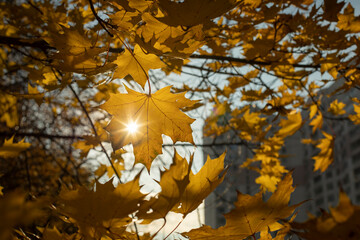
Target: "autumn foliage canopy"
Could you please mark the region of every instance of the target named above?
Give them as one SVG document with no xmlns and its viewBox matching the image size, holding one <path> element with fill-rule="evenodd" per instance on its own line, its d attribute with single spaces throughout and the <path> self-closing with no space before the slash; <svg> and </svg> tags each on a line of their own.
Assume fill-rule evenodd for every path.
<svg viewBox="0 0 360 240">
<path fill-rule="evenodd" d="M 335 135 L 331 127 L 334 121 L 348 121 L 355 125 L 360 125 L 360 60 L 360 20 L 351 4 L 335 0 L 314 1 L 309 0 L 89 0 L 18 0 L 1 2 L 0 49 L 1 72 L 0 97 L 0 239 L 87 239 L 95 240 L 167 238 L 157 233 L 167 224 L 165 219 L 169 212 L 181 213 L 184 218 L 195 210 L 203 201 L 225 178 L 227 171 L 226 160 L 226 152 L 214 158 L 208 157 L 201 170 L 195 170 L 193 149 L 205 147 L 197 143 L 193 133 L 193 121 L 205 116 L 204 135 L 210 140 L 231 132 L 232 139 L 228 144 L 245 146 L 252 155 L 238 166 L 257 173 L 258 193 L 253 196 L 238 192 L 233 210 L 225 214 L 226 224 L 216 230 L 207 225 L 179 234 L 174 238 L 205 239 L 283 239 L 291 234 L 307 239 L 360 239 L 360 208 L 352 204 L 344 192 L 340 192 L 338 205 L 318 217 L 312 215 L 306 223 L 295 223 L 296 208 L 303 203 L 288 204 L 294 191 L 292 171 L 283 165 L 281 152 L 286 140 L 305 126 L 310 126 L 312 135 L 298 143 L 312 145 L 319 150 L 309 161 L 315 171 L 324 172 L 333 163 Z M 142 189 L 142 176 L 154 171 L 159 173 L 154 182 L 162 189 L 154 195 Z M 163 227 L 150 232 L 139 231 L 138 226 L 164 219 Z M 324 105 L 322 99 L 345 95 L 346 101 L 336 99 Z M 179 146 L 191 146 L 185 155 L 179 150 Z M 164 164 L 163 158 L 168 158 L 169 164 Z"/>
</svg>

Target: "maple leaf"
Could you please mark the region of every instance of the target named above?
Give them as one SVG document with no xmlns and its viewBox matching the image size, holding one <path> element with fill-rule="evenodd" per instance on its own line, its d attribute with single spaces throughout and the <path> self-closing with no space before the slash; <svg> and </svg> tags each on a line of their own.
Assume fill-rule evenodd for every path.
<svg viewBox="0 0 360 240">
<path fill-rule="evenodd" d="M 47 201 L 43 198 L 39 198 L 33 201 L 26 201 L 27 197 L 25 193 L 15 190 L 17 191 L 10 192 L 0 197 L 0 239 L 17 239 L 12 234 L 16 225 L 32 225 L 35 221 L 40 219 L 46 215 L 44 209 L 48 206 Z"/>
<path fill-rule="evenodd" d="M 189 183 L 186 187 L 183 193 L 179 202 L 175 206 L 172 210 L 174 212 L 183 214 L 185 219 L 187 214 L 188 214 L 197 208 L 208 195 L 222 182 L 225 176 L 224 162 L 225 154 L 224 152 L 219 158 L 212 159 L 208 156 L 206 161 L 204 165 L 197 174 L 194 175 L 193 172 L 190 172 Z"/>
<path fill-rule="evenodd" d="M 302 125 L 302 120 L 301 113 L 299 112 L 293 112 L 289 114 L 288 115 L 288 119 L 286 120 L 282 119 L 279 124 L 279 126 L 282 128 L 277 132 L 277 136 L 284 138 L 285 137 L 293 135 Z"/>
<path fill-rule="evenodd" d="M 228 0 L 223 1 L 221 0 L 186 0 L 179 2 L 175 2 L 164 0 L 159 0 L 158 3 L 165 16 L 158 19 L 170 26 L 177 26 L 181 25 L 190 27 L 199 24 L 206 23 L 211 19 L 219 16 L 223 14 L 236 6 L 236 1 Z"/>
<path fill-rule="evenodd" d="M 0 93 L 0 120 L 1 122 L 5 122 L 8 127 L 11 128 L 15 127 L 18 123 L 18 114 L 16 105 L 17 101 L 17 97 L 1 92 Z"/>
<path fill-rule="evenodd" d="M 7 140 L 6 141 L 6 138 L 4 143 L 0 148 L 0 155 L 1 157 L 10 158 L 16 157 L 23 151 L 30 147 L 31 145 L 30 143 L 26 143 L 25 144 L 24 139 L 19 142 L 15 143 L 13 142 L 14 138 L 14 136 Z"/>
<path fill-rule="evenodd" d="M 74 72 L 92 74 L 93 71 L 97 71 L 100 69 L 108 69 L 101 65 L 103 64 L 96 58 L 100 53 L 106 51 L 103 48 L 95 47 L 95 44 L 92 44 L 90 40 L 81 33 L 82 29 L 78 29 L 74 27 L 69 28 L 62 26 L 54 26 L 52 23 L 49 27 L 49 36 L 43 38 L 52 46 L 54 47 L 59 51 L 57 53 L 53 54 L 52 58 L 54 59 L 52 65 L 59 69 L 63 71 L 70 72 Z M 112 67 L 109 63 L 108 67 L 111 68 Z"/>
<path fill-rule="evenodd" d="M 344 13 L 338 15 L 338 21 L 337 26 L 338 28 L 346 31 L 350 31 L 355 33 L 360 31 L 360 18 L 359 16 L 355 17 L 354 14 L 354 9 L 351 4 L 348 4 L 344 11 Z"/>
<path fill-rule="evenodd" d="M 321 128 L 323 124 L 323 116 L 321 112 L 318 112 L 317 116 L 311 120 L 311 121 L 309 125 L 312 126 L 313 126 L 312 131 L 312 133 L 315 133 L 316 130 Z"/>
<path fill-rule="evenodd" d="M 337 99 L 332 102 L 331 103 L 329 108 L 328 111 L 335 115 L 342 115 L 346 113 L 347 112 L 343 109 L 346 105 L 342 102 L 338 102 L 338 100 Z"/>
<path fill-rule="evenodd" d="M 96 191 L 89 190 L 84 187 L 81 187 L 75 190 L 62 190 L 59 196 L 59 208 L 62 213 L 70 217 L 77 223 L 83 235 L 91 239 L 98 239 L 104 235 L 108 235 L 112 232 L 121 232 L 127 224 L 131 222 L 129 215 L 135 211 L 140 203 L 142 202 L 145 195 L 140 192 L 139 177 L 138 175 L 134 180 L 124 184 L 120 184 L 115 188 L 110 180 L 104 184 L 98 183 L 96 185 Z"/>
<path fill-rule="evenodd" d="M 175 151 L 173 162 L 169 169 L 164 171 L 161 176 L 159 183 L 162 189 L 158 196 L 151 199 L 140 206 L 137 216 L 140 219 L 146 219 L 141 223 L 148 223 L 152 221 L 157 219 L 164 218 L 171 209 L 178 203 L 186 188 L 189 183 L 189 179 L 190 167 L 185 158 L 183 158 Z M 149 212 L 150 208 L 153 211 Z M 192 162 L 192 158 L 190 161 Z"/>
<path fill-rule="evenodd" d="M 360 106 L 359 104 L 357 105 L 355 104 L 353 105 L 355 114 L 353 114 L 349 115 L 349 119 L 355 123 L 353 124 L 360 124 Z"/>
<path fill-rule="evenodd" d="M 133 79 L 143 87 L 148 79 L 148 71 L 151 69 L 155 69 L 165 67 L 165 65 L 156 55 L 149 53 L 145 54 L 139 45 L 135 45 L 133 53 L 126 49 L 114 62 L 117 66 L 116 70 L 114 74 L 113 78 L 123 78 L 129 74 L 133 77 Z"/>
<path fill-rule="evenodd" d="M 338 206 L 334 208 L 330 207 L 330 213 L 323 211 L 321 216 L 317 218 L 311 216 L 310 219 L 303 223 L 291 223 L 292 230 L 297 232 L 295 233 L 303 238 L 311 240 L 326 239 L 331 240 L 344 239 L 355 240 L 360 238 L 360 230 L 358 225 L 360 221 L 360 207 L 352 205 L 351 201 L 345 192 L 341 191 L 339 195 L 339 202 Z"/>
<path fill-rule="evenodd" d="M 333 157 L 334 142 L 335 138 L 331 135 L 326 133 L 327 132 L 322 132 L 325 137 L 326 138 L 320 139 L 319 143 L 316 147 L 320 149 L 320 152 L 315 156 L 312 158 L 315 160 L 314 171 L 321 170 L 321 172 L 324 172 L 333 161 L 334 155 Z"/>
<path fill-rule="evenodd" d="M 43 229 L 42 234 L 42 240 L 66 240 L 75 239 L 75 234 L 71 235 L 65 234 L 67 233 L 62 233 L 55 227 L 53 228 L 47 228 Z"/>
<path fill-rule="evenodd" d="M 148 13 L 143 13 L 142 18 L 146 23 L 143 28 L 140 29 L 141 35 L 144 39 L 146 42 L 150 41 L 153 36 L 156 38 L 157 42 L 163 43 L 166 40 L 170 38 L 175 38 L 185 33 L 184 32 L 181 28 L 182 27 L 172 27 L 165 24 L 159 21 Z"/>
<path fill-rule="evenodd" d="M 226 219 L 226 225 L 216 229 L 212 229 L 211 227 L 207 226 L 202 227 L 183 234 L 191 239 L 206 239 L 213 240 L 221 238 L 232 240 L 233 239 L 243 239 L 263 231 L 275 231 L 280 229 L 284 226 L 277 221 L 287 218 L 292 215 L 296 207 L 302 203 L 296 205 L 288 206 L 291 194 L 295 189 L 292 185 L 293 181 L 290 172 L 284 178 L 278 185 L 277 189 L 267 202 L 262 201 L 262 192 L 257 193 L 255 196 L 246 195 L 239 192 L 237 201 L 234 203 L 235 207 L 232 211 L 224 215 Z"/>
<path fill-rule="evenodd" d="M 185 93 L 173 94 L 170 91 L 171 86 L 160 89 L 155 93 L 150 95 L 137 92 L 125 86 L 128 94 L 112 94 L 107 102 L 100 107 L 114 116 L 110 123 L 106 128 L 110 132 L 112 145 L 115 150 L 120 148 L 128 144 L 132 143 L 134 150 L 135 158 L 135 162 L 143 163 L 149 171 L 152 161 L 157 155 L 162 153 L 162 134 L 169 136 L 174 142 L 181 141 L 193 143 L 192 132 L 190 125 L 194 120 L 189 117 L 180 110 L 186 107 L 190 107 L 199 101 L 190 100 L 185 98 Z M 130 134 L 127 126 L 133 122 L 138 125 L 138 129 Z"/>
<path fill-rule="evenodd" d="M 325 0 L 324 3 L 323 7 L 324 9 L 324 18 L 329 21 L 335 21 L 335 23 L 338 19 L 337 16 L 343 7 L 345 3 L 346 2 L 341 2 L 337 3 L 337 0 Z"/>
</svg>

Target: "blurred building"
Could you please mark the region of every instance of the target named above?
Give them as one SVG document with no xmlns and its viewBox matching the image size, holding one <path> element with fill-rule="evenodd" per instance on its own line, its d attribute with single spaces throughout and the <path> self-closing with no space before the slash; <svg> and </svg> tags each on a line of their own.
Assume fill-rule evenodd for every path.
<svg viewBox="0 0 360 240">
<path fill-rule="evenodd" d="M 340 187 L 346 192 L 354 204 L 360 204 L 360 126 L 353 125 L 351 121 L 339 117 L 338 120 L 324 118 L 323 130 L 335 136 L 334 151 L 334 161 L 324 173 L 313 171 L 314 160 L 311 158 L 317 154 L 320 150 L 311 144 L 302 144 L 300 139 L 318 139 L 322 138 L 321 133 L 313 134 L 311 126 L 305 124 L 297 133 L 290 137 L 286 138 L 284 146 L 280 153 L 284 156 L 281 160 L 283 165 L 288 169 L 294 169 L 293 175 L 294 183 L 296 189 L 292 196 L 290 205 L 306 200 L 310 200 L 300 206 L 296 220 L 304 222 L 307 218 L 307 212 L 314 214 L 320 214 L 320 208 L 326 209 L 330 206 L 335 206 L 338 202 L 338 198 Z M 254 195 L 259 189 L 259 185 L 255 184 L 255 180 L 258 175 L 256 172 L 245 169 L 239 167 L 244 161 L 252 155 L 250 150 L 244 145 L 239 144 L 227 145 L 222 143 L 240 143 L 234 133 L 229 132 L 214 139 L 207 138 L 203 139 L 205 144 L 210 144 L 215 143 L 213 147 L 204 149 L 204 157 L 208 154 L 212 157 L 217 157 L 227 149 L 226 162 L 229 166 L 228 172 L 223 183 L 205 200 L 205 223 L 215 228 L 225 224 L 225 219 L 222 215 L 230 211 L 233 207 L 233 203 L 237 198 L 237 191 L 246 194 Z M 326 91 L 324 91 L 322 101 L 322 109 L 327 110 L 331 102 L 336 99 L 343 102 L 349 102 L 349 99 L 356 96 L 356 92 L 350 91 L 345 94 L 339 94 L 328 97 Z M 350 104 L 345 112 L 350 113 L 354 110 Z M 330 90 L 336 88 L 336 86 L 332 86 Z M 304 111 L 304 116 L 309 113 Z"/>
</svg>

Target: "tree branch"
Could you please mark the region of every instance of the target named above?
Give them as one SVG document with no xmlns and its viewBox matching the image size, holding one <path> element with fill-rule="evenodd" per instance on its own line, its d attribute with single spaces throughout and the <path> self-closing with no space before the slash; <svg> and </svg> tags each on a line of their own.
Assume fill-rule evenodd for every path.
<svg viewBox="0 0 360 240">
<path fill-rule="evenodd" d="M 0 44 L 10 45 L 8 46 L 14 45 L 26 47 L 31 47 L 38 48 L 44 51 L 49 50 L 55 50 L 57 49 L 49 45 L 46 41 L 42 40 L 27 39 L 17 38 L 12 37 L 0 36 Z M 226 61 L 240 63 L 257 65 L 266 66 L 273 64 L 274 62 L 269 61 L 265 62 L 263 61 L 251 60 L 243 58 L 236 58 L 227 56 L 205 55 L 192 54 L 189 58 L 194 59 L 217 60 L 222 61 Z M 305 68 L 312 68 L 316 69 L 320 68 L 320 64 L 313 65 L 311 64 L 299 64 L 281 63 L 277 63 L 280 65 L 290 65 L 294 67 Z M 125 50 L 122 48 L 110 48 L 108 52 L 115 53 L 120 53 Z M 107 32 L 113 36 L 112 34 L 108 32 L 108 31 L 103 24 L 104 20 L 100 19 L 96 14 L 95 16 L 99 22 Z"/>
<path fill-rule="evenodd" d="M 0 36 L 0 44 L 8 45 L 9 46 L 13 45 L 27 47 L 31 47 L 40 49 L 44 51 L 51 50 L 55 50 L 57 49 L 49 45 L 46 41 L 42 40 L 28 39 L 16 38 L 14 37 Z"/>
<path fill-rule="evenodd" d="M 46 41 L 42 40 L 29 39 L 21 38 L 10 37 L 4 36 L 0 36 L 0 46 L 1 44 L 5 45 L 12 46 L 30 47 L 37 48 L 43 51 L 53 50 L 57 50 L 56 48 L 49 45 Z M 109 52 L 114 53 L 120 53 L 124 51 L 124 49 L 120 48 L 109 48 Z"/>
<path fill-rule="evenodd" d="M 271 65 L 275 62 L 266 62 L 262 61 L 252 60 L 241 58 L 237 58 L 225 56 L 207 55 L 202 55 L 194 54 L 190 56 L 190 58 L 199 59 L 203 59 L 210 60 L 208 59 L 216 60 L 234 62 L 248 64 L 252 64 L 266 66 Z M 320 68 L 320 64 L 313 65 L 309 64 L 297 64 L 283 63 L 279 63 L 279 65 L 290 65 L 294 67 L 307 68 Z"/>
<path fill-rule="evenodd" d="M 99 17 L 96 12 L 94 6 L 92 2 L 92 0 L 88 0 L 89 2 L 90 7 L 93 14 L 98 22 L 105 31 L 112 37 L 114 37 L 114 35 L 108 31 L 104 24 L 104 20 Z"/>
<path fill-rule="evenodd" d="M 4 132 L 0 132 L 0 136 L 9 137 L 11 137 L 15 135 L 17 136 L 26 137 L 44 138 L 53 139 L 57 139 L 55 138 L 62 139 L 85 139 L 81 136 L 73 135 L 60 135 L 54 134 L 36 133 L 19 132 L 13 131 L 15 132 L 11 132 L 3 131 Z"/>
</svg>

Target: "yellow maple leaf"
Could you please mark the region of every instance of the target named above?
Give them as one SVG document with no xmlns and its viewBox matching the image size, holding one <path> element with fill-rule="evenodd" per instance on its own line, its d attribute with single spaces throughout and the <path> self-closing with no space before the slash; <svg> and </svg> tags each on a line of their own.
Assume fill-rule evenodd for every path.
<svg viewBox="0 0 360 240">
<path fill-rule="evenodd" d="M 302 125 L 302 120 L 301 113 L 299 112 L 293 112 L 289 114 L 288 113 L 287 119 L 281 119 L 279 125 L 281 128 L 276 134 L 277 136 L 282 138 L 293 135 Z"/>
<path fill-rule="evenodd" d="M 314 171 L 321 170 L 321 172 L 324 172 L 333 161 L 334 155 L 333 157 L 334 142 L 335 138 L 331 135 L 324 132 L 322 132 L 325 137 L 326 138 L 320 139 L 319 145 L 315 146 L 320 149 L 320 152 L 315 156 L 312 158 L 315 160 Z"/>
<path fill-rule="evenodd" d="M 56 227 L 52 228 L 46 227 L 48 228 L 43 229 L 42 232 L 42 240 L 68 240 L 75 239 L 75 235 L 77 234 L 68 235 L 68 234 L 64 232 L 60 232 Z M 40 230 L 39 227 L 38 229 Z"/>
<path fill-rule="evenodd" d="M 313 126 L 312 132 L 315 133 L 316 130 L 321 128 L 323 124 L 323 117 L 321 112 L 318 112 L 318 115 L 314 118 L 313 118 L 309 124 L 309 125 Z"/>
<path fill-rule="evenodd" d="M 353 124 L 360 124 L 360 105 L 358 105 L 354 104 L 353 107 L 354 105 L 354 110 L 355 114 L 349 115 L 349 119 L 355 123 Z"/>
<path fill-rule="evenodd" d="M 30 147 L 31 145 L 30 143 L 26 143 L 25 144 L 24 139 L 19 142 L 15 143 L 13 142 L 14 136 L 9 139 L 10 140 L 5 140 L 4 144 L 0 147 L 0 156 L 3 157 L 7 158 L 7 157 L 11 158 L 12 157 L 16 157 L 23 151 Z"/>
<path fill-rule="evenodd" d="M 130 0 L 129 2 L 129 6 L 132 8 L 136 9 L 141 12 L 145 11 L 148 8 L 155 2 L 151 1 L 137 0 L 136 0 Z"/>
<path fill-rule="evenodd" d="M 226 219 L 226 225 L 216 229 L 212 229 L 211 227 L 207 226 L 202 227 L 183 234 L 191 239 L 206 239 L 210 240 L 225 239 L 243 239 L 247 237 L 252 236 L 258 232 L 265 231 L 275 231 L 280 229 L 284 226 L 277 221 L 287 218 L 292 215 L 296 207 L 302 203 L 296 205 L 288 206 L 291 194 L 295 189 L 292 185 L 293 182 L 291 174 L 287 174 L 279 184 L 277 189 L 267 202 L 264 202 L 262 198 L 262 192 L 257 193 L 255 196 L 246 195 L 239 192 L 237 201 L 235 203 L 235 209 L 224 215 Z"/>
<path fill-rule="evenodd" d="M 140 16 L 137 14 L 139 13 L 127 11 L 123 9 L 122 9 L 118 11 L 113 15 L 111 16 L 112 24 L 116 25 L 119 31 L 120 30 L 125 31 L 129 31 L 134 25 L 133 19 L 135 19 Z"/>
<path fill-rule="evenodd" d="M 181 28 L 182 27 L 172 27 L 165 24 L 159 21 L 149 13 L 144 13 L 142 16 L 143 21 L 147 22 L 146 23 L 142 28 L 140 28 L 139 32 L 146 42 L 150 41 L 153 36 L 158 41 L 156 42 L 162 43 L 166 40 L 170 38 L 175 38 L 185 33 Z"/>
<path fill-rule="evenodd" d="M 94 73 L 100 69 L 105 69 L 101 61 L 97 58 L 100 53 L 105 51 L 105 48 L 96 47 L 87 37 L 84 37 L 83 30 L 72 27 L 68 28 L 63 26 L 59 27 L 55 27 L 51 25 L 49 29 L 49 35 L 43 39 L 58 50 L 58 52 L 54 53 L 52 57 L 54 60 L 51 64 L 57 68 L 57 69 L 68 72 L 74 72 L 91 74 L 94 70 Z M 109 64 L 105 67 L 114 67 Z"/>
<path fill-rule="evenodd" d="M 338 102 L 338 100 L 337 99 L 332 102 L 331 103 L 329 109 L 328 107 L 328 111 L 335 115 L 342 115 L 346 113 L 346 110 L 345 112 L 344 108 L 346 105 L 342 102 Z"/>
<path fill-rule="evenodd" d="M 312 119 L 318 111 L 318 106 L 316 104 L 312 104 L 310 107 L 309 119 Z"/>
<path fill-rule="evenodd" d="M 151 69 L 155 69 L 165 67 L 165 64 L 155 55 L 150 53 L 146 54 L 139 45 L 135 45 L 133 53 L 126 49 L 114 62 L 117 66 L 116 70 L 113 77 L 116 78 L 123 78 L 129 74 L 133 77 L 133 79 L 143 87 L 148 79 L 148 71 Z"/>
<path fill-rule="evenodd" d="M 96 183 L 96 191 L 89 190 L 84 187 L 74 190 L 62 190 L 59 197 L 59 207 L 60 211 L 67 216 L 71 217 L 71 220 L 78 224 L 81 233 L 87 239 L 100 239 L 101 236 L 108 235 L 113 232 L 123 231 L 125 226 L 132 221 L 129 215 L 138 209 L 138 205 L 142 202 L 145 195 L 140 192 L 139 177 L 138 175 L 134 180 L 124 184 L 120 184 L 115 188 L 113 185 L 111 180 L 104 184 Z"/>
<path fill-rule="evenodd" d="M 194 120 L 181 111 L 184 108 L 189 107 L 198 102 L 184 98 L 185 93 L 173 94 L 170 91 L 171 86 L 166 87 L 161 89 L 155 93 L 150 95 L 137 92 L 125 86 L 128 94 L 112 94 L 107 102 L 100 106 L 114 117 L 106 128 L 110 132 L 112 145 L 115 150 L 120 148 L 128 144 L 132 143 L 134 150 L 135 162 L 143 163 L 150 170 L 152 161 L 157 155 L 162 153 L 162 134 L 169 136 L 174 142 L 181 141 L 193 143 L 192 132 L 190 125 Z M 128 128 L 137 124 L 137 129 L 133 131 Z"/>
<path fill-rule="evenodd" d="M 152 221 L 157 219 L 164 218 L 171 209 L 179 202 L 182 195 L 185 189 L 189 183 L 189 179 L 190 167 L 185 158 L 183 158 L 176 152 L 175 152 L 172 164 L 169 169 L 162 173 L 161 178 L 159 183 L 162 189 L 158 196 L 151 199 L 140 206 L 137 216 L 140 219 L 146 219 L 141 223 L 148 223 Z M 152 209 L 152 211 L 148 210 Z"/>
<path fill-rule="evenodd" d="M 5 122 L 7 127 L 12 128 L 16 126 L 18 124 L 19 120 L 17 106 L 17 98 L 14 96 L 1 92 L 0 93 L 0 122 Z"/>
<path fill-rule="evenodd" d="M 354 13 L 354 9 L 351 4 L 348 4 L 346 8 L 345 9 L 343 14 L 338 14 L 338 20 L 337 27 L 342 30 L 349 31 L 356 33 L 360 31 L 360 18 L 359 16 L 355 17 Z"/>
<path fill-rule="evenodd" d="M 237 1 L 231 0 L 219 1 L 221 0 L 192 0 L 176 1 L 158 0 L 159 7 L 163 10 L 165 16 L 158 19 L 168 25 L 173 26 L 177 26 L 181 25 L 190 27 L 195 25 L 202 24 L 207 22 L 211 19 L 219 16 L 223 14 L 236 6 Z"/>
<path fill-rule="evenodd" d="M 208 156 L 206 161 L 204 165 L 197 174 L 190 173 L 189 179 L 189 183 L 186 187 L 184 193 L 183 193 L 179 203 L 175 205 L 175 207 L 171 210 L 174 212 L 183 214 L 185 218 L 185 216 L 190 213 L 198 207 L 202 202 L 224 179 L 225 175 L 224 163 L 225 153 L 218 157 L 219 158 L 212 159 Z"/>
</svg>

